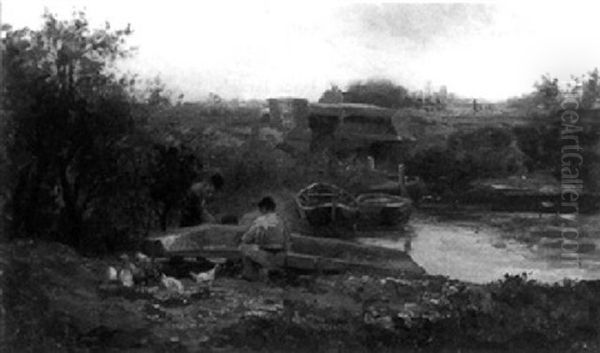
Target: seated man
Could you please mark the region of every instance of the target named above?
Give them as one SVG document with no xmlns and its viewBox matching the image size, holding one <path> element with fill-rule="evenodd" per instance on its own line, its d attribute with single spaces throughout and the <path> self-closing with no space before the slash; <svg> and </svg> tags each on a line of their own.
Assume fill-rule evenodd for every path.
<svg viewBox="0 0 600 353">
<path fill-rule="evenodd" d="M 268 275 L 268 271 L 282 267 L 285 262 L 285 258 L 289 243 L 289 233 L 282 219 L 275 213 L 276 205 L 271 197 L 265 197 L 258 203 L 258 207 L 261 214 L 253 223 L 247 232 L 242 236 L 240 248 L 242 254 L 243 268 L 242 277 L 249 280 L 256 280 L 259 275 L 259 269 L 262 268 Z"/>
</svg>

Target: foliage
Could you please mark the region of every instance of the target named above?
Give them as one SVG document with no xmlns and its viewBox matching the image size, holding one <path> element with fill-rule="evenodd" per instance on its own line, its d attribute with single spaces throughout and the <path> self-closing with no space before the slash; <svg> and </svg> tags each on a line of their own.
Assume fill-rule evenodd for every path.
<svg viewBox="0 0 600 353">
<path fill-rule="evenodd" d="M 561 131 L 563 128 L 559 119 L 560 111 L 556 114 L 552 115 L 555 119 L 553 123 L 548 124 L 549 117 L 541 119 L 535 120 L 527 125 L 514 127 L 512 130 L 516 138 L 518 148 L 526 155 L 525 164 L 528 170 L 544 170 L 552 172 L 556 178 L 560 178 L 561 166 L 561 158 L 563 154 L 562 148 L 573 143 L 569 140 L 561 140 Z M 599 141 L 599 137 L 593 129 L 583 128 L 583 130 L 577 133 L 577 143 L 580 147 L 579 153 L 584 161 L 580 169 L 580 177 L 584 182 L 586 189 L 593 191 L 598 190 L 598 166 L 600 162 L 600 156 L 593 150 Z"/>
<path fill-rule="evenodd" d="M 427 185 L 430 192 L 437 195 L 442 195 L 448 192 L 456 192 L 466 189 L 470 181 L 474 180 L 476 171 L 475 166 L 471 160 L 465 158 L 460 159 L 445 148 L 438 147 L 434 147 L 419 152 L 406 162 L 407 174 L 420 176 Z"/>
<path fill-rule="evenodd" d="M 594 104 L 599 97 L 600 99 L 600 74 L 597 67 L 595 69 L 588 73 L 587 77 L 584 76 L 582 79 L 583 83 L 582 86 L 582 90 L 581 107 L 589 109 L 594 107 Z"/>
<path fill-rule="evenodd" d="M 548 74 L 542 76 L 539 81 L 534 84 L 535 90 L 533 93 L 517 98 L 508 99 L 508 106 L 519 110 L 525 113 L 530 113 L 537 108 L 541 108 L 551 111 L 557 111 L 560 107 L 560 103 L 566 94 L 575 95 L 580 101 L 579 107 L 583 109 L 590 109 L 594 108 L 594 104 L 600 96 L 600 73 L 597 68 L 579 77 L 573 76 L 571 82 L 560 82 L 557 78 L 553 77 Z"/>
<path fill-rule="evenodd" d="M 358 103 L 371 104 L 383 107 L 392 108 L 398 108 L 411 105 L 407 89 L 388 80 L 369 80 L 364 82 L 356 82 L 349 85 L 346 94 L 345 101 L 351 103 Z"/>
<path fill-rule="evenodd" d="M 318 101 L 320 103 L 342 103 L 344 100 L 343 93 L 336 85 L 332 85 L 330 89 L 326 90 L 321 96 Z"/>
<path fill-rule="evenodd" d="M 236 100 L 226 101 L 220 100 L 218 101 L 210 100 L 191 103 L 187 102 L 171 108 L 170 114 L 180 122 L 182 128 L 204 128 L 210 126 L 216 126 L 220 127 L 227 126 L 248 126 L 257 122 L 261 116 L 262 103 L 256 102 L 243 103 Z"/>
<path fill-rule="evenodd" d="M 551 109 L 555 109 L 560 102 L 561 95 L 561 91 L 559 86 L 559 82 L 557 78 L 553 78 L 549 75 L 543 75 L 540 81 L 535 83 L 536 91 L 534 95 L 534 101 L 536 104 L 540 104 L 547 108 Z"/>
<path fill-rule="evenodd" d="M 428 185 L 432 193 L 440 195 L 449 192 L 458 193 L 469 187 L 469 183 L 475 179 L 480 178 L 504 176 L 516 173 L 523 167 L 523 155 L 513 143 L 514 137 L 510 132 L 501 128 L 486 127 L 469 132 L 456 132 L 449 136 L 446 146 L 442 147 L 433 147 L 419 152 L 409 159 L 406 163 L 408 175 L 419 175 Z"/>
<path fill-rule="evenodd" d="M 451 153 L 453 153 L 459 161 L 471 161 L 475 168 L 473 172 L 474 177 L 492 177 L 512 175 L 521 171 L 523 167 L 523 156 L 521 151 L 514 144 L 515 138 L 511 131 L 505 128 L 489 127 L 483 127 L 471 132 L 466 132 L 460 131 L 453 134 L 449 137 L 447 145 Z"/>
<path fill-rule="evenodd" d="M 185 198 L 190 185 L 199 178 L 202 166 L 197 156 L 184 145 L 176 146 L 170 146 L 162 144 L 155 144 L 154 149 L 154 157 L 149 174 L 153 176 L 150 182 L 150 195 L 153 201 L 159 204 L 159 216 L 160 226 L 162 230 L 166 230 L 169 223 L 169 218 L 172 212 L 182 207 L 182 202 Z"/>
<path fill-rule="evenodd" d="M 558 127 L 554 124 L 546 124 L 542 125 L 532 124 L 522 126 L 517 126 L 512 129 L 516 137 L 518 146 L 527 157 L 526 165 L 529 170 L 540 170 L 549 169 L 556 172 L 558 166 L 557 162 L 560 157 L 560 143 L 558 143 L 559 134 Z"/>
<path fill-rule="evenodd" d="M 598 295 L 598 282 L 576 282 L 566 281 L 562 284 L 546 285 L 528 279 L 526 274 L 512 276 L 506 275 L 504 279 L 490 284 L 483 288 L 477 289 L 459 285 L 455 290 L 446 292 L 439 308 L 457 325 L 456 332 L 461 332 L 464 339 L 471 339 L 482 342 L 504 343 L 524 339 L 523 335 L 528 335 L 530 340 L 538 338 L 538 342 L 525 342 L 531 345 L 547 345 L 553 341 L 587 339 L 597 337 L 597 323 L 600 318 L 597 308 L 600 303 Z"/>
<path fill-rule="evenodd" d="M 8 32 L 6 40 L 6 109 L 10 111 L 8 152 L 13 171 L 11 203 L 13 232 L 41 236 L 58 226 L 64 231 L 64 241 L 73 244 L 78 242 L 84 231 L 83 224 L 92 201 L 105 192 L 105 188 L 115 181 L 111 177 L 116 169 L 121 140 L 134 128 L 125 87 L 127 80 L 118 78 L 108 70 L 113 61 L 128 54 L 123 46 L 124 38 L 130 33 L 129 29 L 111 32 L 108 27 L 102 30 L 90 30 L 84 15 L 80 12 L 70 21 L 59 21 L 49 13 L 44 16 L 45 24 L 39 32 L 26 29 Z"/>
<path fill-rule="evenodd" d="M 129 245 L 156 225 L 157 218 L 163 227 L 179 207 L 182 196 L 199 172 L 201 165 L 194 151 L 182 144 L 176 130 L 169 124 L 157 124 L 151 118 L 172 107 L 162 85 L 157 81 L 141 101 L 132 95 L 135 82 L 134 78 L 118 77 L 112 68 L 115 61 L 130 54 L 124 43 L 130 29 L 111 31 L 108 23 L 104 29 L 91 29 L 83 13 L 76 13 L 70 21 L 58 21 L 51 13 L 44 16 L 44 25 L 40 31 L 25 29 L 7 32 L 5 61 L 8 68 L 6 78 L 6 108 L 10 114 L 7 129 L 7 153 L 10 170 L 8 208 L 10 235 L 49 238 L 82 248 L 108 250 Z"/>
</svg>

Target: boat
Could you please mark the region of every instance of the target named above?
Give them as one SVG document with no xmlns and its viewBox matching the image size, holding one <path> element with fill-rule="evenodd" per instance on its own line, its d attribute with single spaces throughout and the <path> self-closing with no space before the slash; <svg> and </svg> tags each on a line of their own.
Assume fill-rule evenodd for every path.
<svg viewBox="0 0 600 353">
<path fill-rule="evenodd" d="M 292 232 L 290 239 L 290 247 L 281 266 L 302 271 L 333 272 L 341 272 L 351 270 L 360 270 L 375 271 L 392 275 L 422 275 L 425 271 L 404 251 L 371 245 L 366 245 L 337 239 L 313 237 Z M 175 257 L 190 258 L 225 259 L 233 260 L 241 258 L 241 252 L 237 249 L 242 237 L 248 226 L 215 224 L 205 224 L 197 226 L 175 229 L 149 237 L 142 243 L 142 252 L 154 258 L 168 258 Z"/>
<path fill-rule="evenodd" d="M 298 192 L 295 197 L 296 204 L 300 213 L 301 218 L 306 219 L 312 226 L 339 225 L 353 225 L 358 216 L 358 204 L 353 195 L 343 189 L 331 184 L 323 183 L 313 183 Z"/>
<path fill-rule="evenodd" d="M 359 214 L 359 220 L 358 225 L 362 227 L 369 226 L 394 226 L 403 225 L 407 223 L 410 217 L 412 210 L 412 202 L 409 198 L 382 193 L 366 193 L 358 196 L 356 200 L 358 204 Z"/>
<path fill-rule="evenodd" d="M 406 197 L 379 192 L 366 192 L 355 197 L 348 192 L 334 185 L 322 183 L 314 183 L 298 192 L 295 198 L 301 218 L 306 219 L 311 226 L 316 227 L 331 225 L 342 229 L 365 230 L 394 226 L 402 226 L 407 223 L 412 211 L 412 201 Z"/>
</svg>

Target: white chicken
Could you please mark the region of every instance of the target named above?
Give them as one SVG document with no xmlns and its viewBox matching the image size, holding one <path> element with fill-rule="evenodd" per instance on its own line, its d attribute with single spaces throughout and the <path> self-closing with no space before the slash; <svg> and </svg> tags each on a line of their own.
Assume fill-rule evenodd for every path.
<svg viewBox="0 0 600 353">
<path fill-rule="evenodd" d="M 149 257 L 141 252 L 136 252 L 135 257 L 138 262 L 149 262 L 151 261 L 150 257 Z"/>
<path fill-rule="evenodd" d="M 216 271 L 220 268 L 220 264 L 216 264 L 211 270 L 204 272 L 197 273 L 191 272 L 190 271 L 190 275 L 196 282 L 197 283 L 204 284 L 210 286 L 211 286 L 215 279 L 216 275 Z"/>
<path fill-rule="evenodd" d="M 119 270 L 118 276 L 119 280 L 122 284 L 123 286 L 128 287 L 133 287 L 134 283 L 133 274 L 131 270 L 126 268 Z"/>
<path fill-rule="evenodd" d="M 116 268 L 112 266 L 109 266 L 107 269 L 106 273 L 107 281 L 110 282 L 118 281 L 118 272 Z"/>
<path fill-rule="evenodd" d="M 174 292 L 181 294 L 183 294 L 184 290 L 184 287 L 181 281 L 180 281 L 175 278 L 167 276 L 163 273 L 162 275 L 161 273 L 161 284 L 167 289 Z"/>
</svg>

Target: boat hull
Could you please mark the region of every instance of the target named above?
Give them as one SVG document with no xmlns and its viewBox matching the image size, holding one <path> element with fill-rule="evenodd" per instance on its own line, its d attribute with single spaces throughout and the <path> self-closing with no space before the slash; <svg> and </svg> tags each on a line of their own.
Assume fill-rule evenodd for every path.
<svg viewBox="0 0 600 353">
<path fill-rule="evenodd" d="M 397 226 L 406 224 L 408 221 L 412 212 L 412 203 L 410 199 L 393 195 L 381 193 L 368 193 L 357 196 L 357 200 L 359 207 L 359 227 L 371 226 L 375 227 L 380 226 Z"/>
<path fill-rule="evenodd" d="M 329 238 L 312 237 L 294 233 L 291 237 L 290 248 L 285 261 L 285 267 L 302 270 L 317 271 L 334 271 L 338 272 L 356 269 L 372 270 L 394 274 L 423 274 L 424 270 L 414 262 L 408 254 L 402 251 Z M 242 257 L 238 248 L 241 237 L 248 227 L 240 226 L 213 224 L 205 224 L 200 226 L 177 229 L 148 238 L 144 243 L 143 249 L 149 256 L 158 257 L 172 257 L 176 256 L 236 259 Z"/>
</svg>

